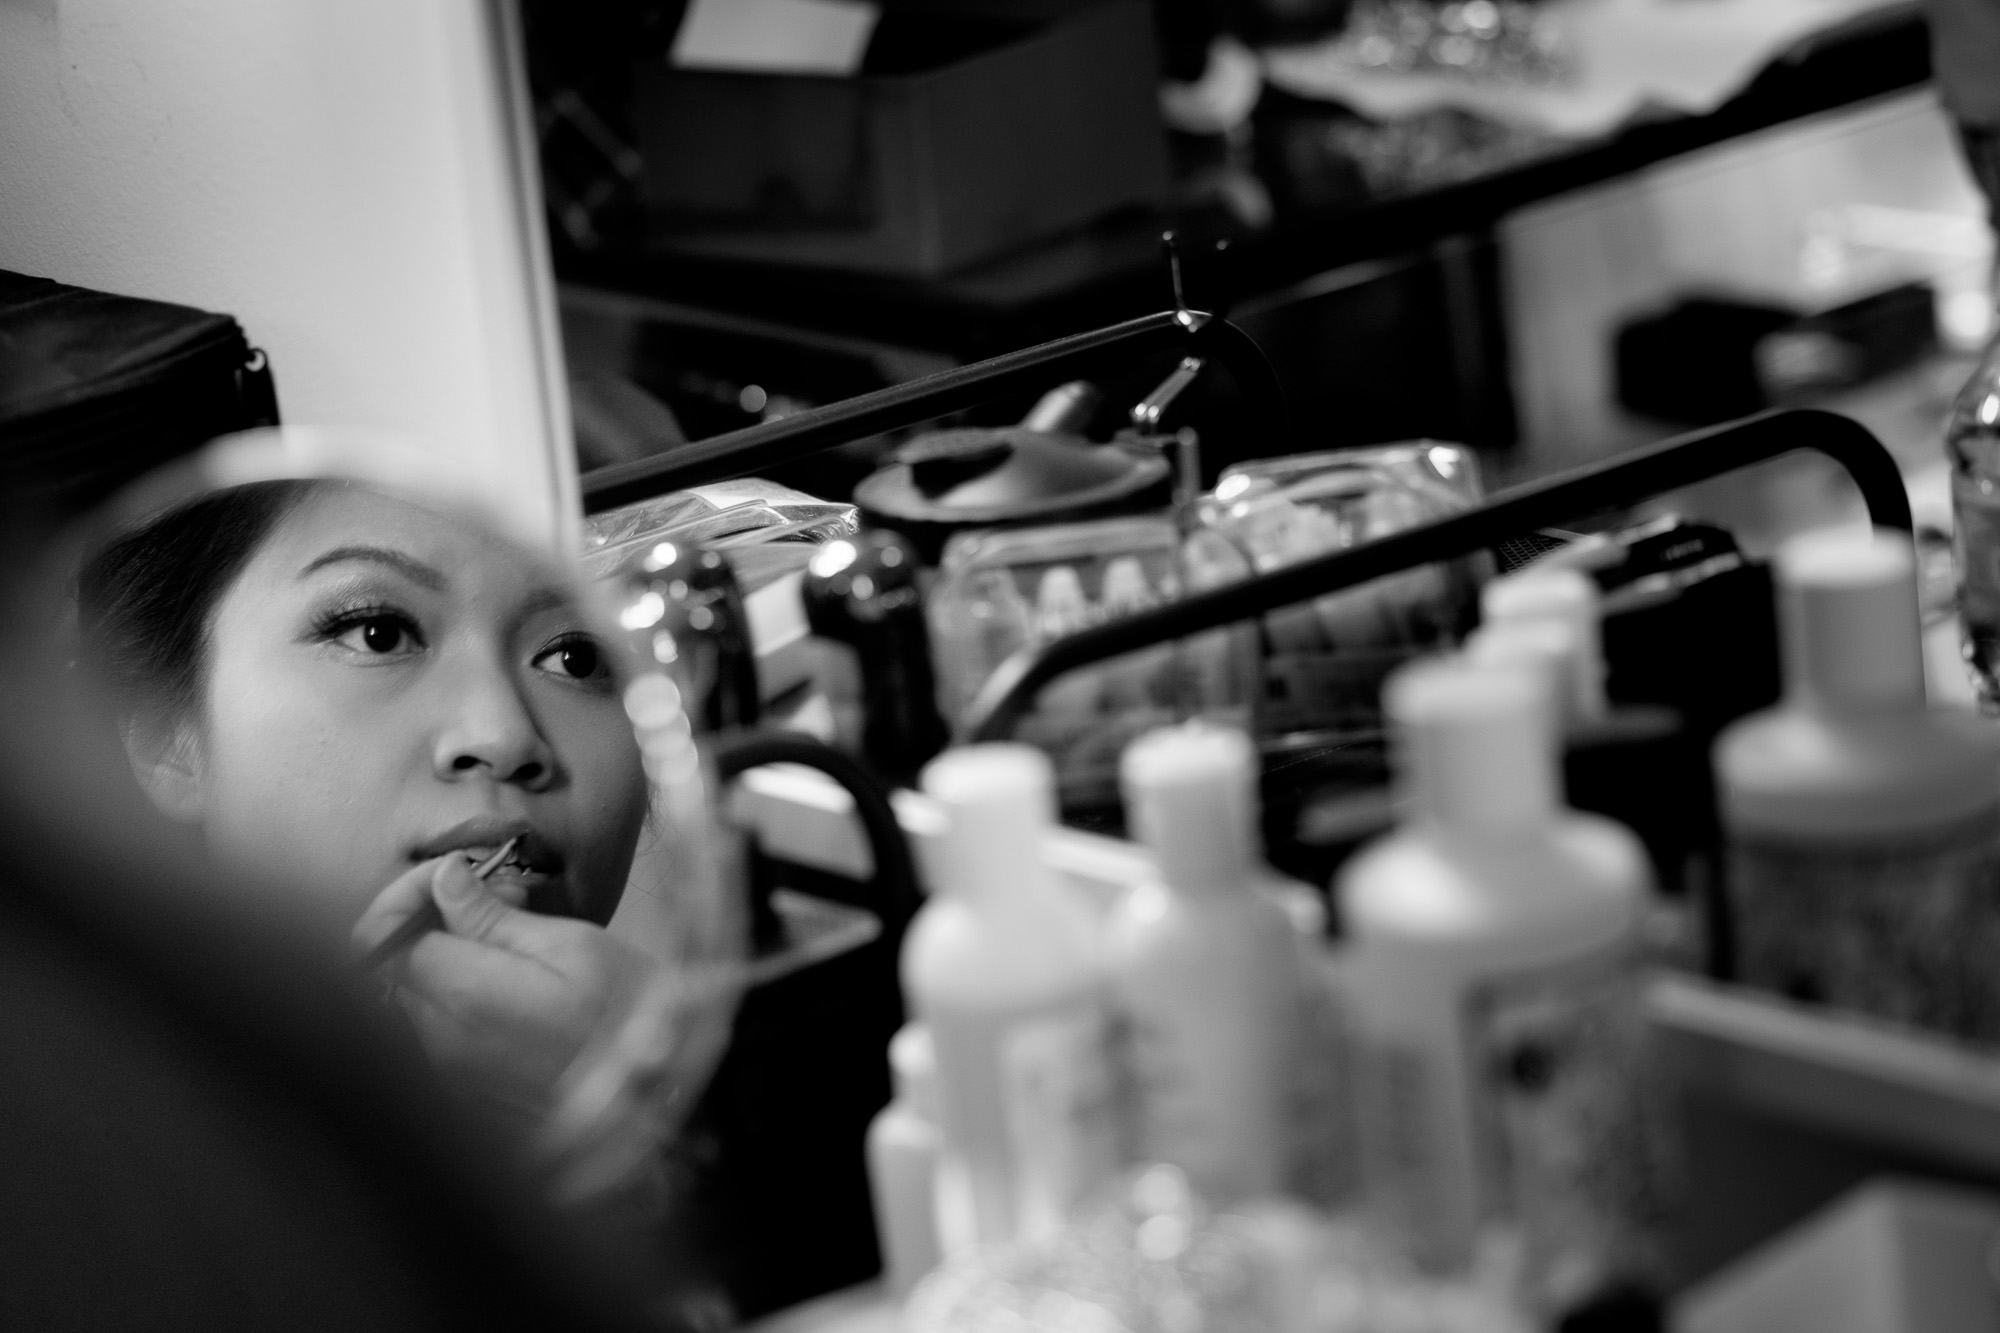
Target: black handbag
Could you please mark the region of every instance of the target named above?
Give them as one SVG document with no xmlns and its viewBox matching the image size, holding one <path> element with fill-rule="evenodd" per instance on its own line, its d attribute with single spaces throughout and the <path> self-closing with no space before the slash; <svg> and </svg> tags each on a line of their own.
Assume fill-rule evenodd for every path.
<svg viewBox="0 0 2000 1333">
<path fill-rule="evenodd" d="M 134 478 L 224 433 L 278 422 L 275 386 L 266 356 L 250 345 L 238 321 L 223 315 L 163 302 L 114 295 L 0 270 L 0 499 L 12 513 L 52 521 L 75 514 Z"/>
</svg>

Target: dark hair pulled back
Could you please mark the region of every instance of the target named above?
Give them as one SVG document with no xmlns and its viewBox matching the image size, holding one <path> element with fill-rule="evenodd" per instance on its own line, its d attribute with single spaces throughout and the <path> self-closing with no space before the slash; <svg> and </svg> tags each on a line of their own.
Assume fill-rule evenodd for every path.
<svg viewBox="0 0 2000 1333">
<path fill-rule="evenodd" d="M 282 480 L 247 484 L 220 491 L 175 509 L 109 544 L 85 564 L 78 581 L 78 618 L 83 661 L 127 716 L 152 721 L 172 721 L 199 709 L 210 625 L 218 603 L 278 521 L 304 498 L 314 482 Z"/>
</svg>

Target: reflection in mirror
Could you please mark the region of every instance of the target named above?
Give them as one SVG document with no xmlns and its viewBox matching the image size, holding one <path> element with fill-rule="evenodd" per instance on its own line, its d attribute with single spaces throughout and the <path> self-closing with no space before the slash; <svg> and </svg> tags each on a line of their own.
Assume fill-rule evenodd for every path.
<svg viewBox="0 0 2000 1333">
<path fill-rule="evenodd" d="M 646 814 L 646 784 L 606 649 L 553 571 L 496 535 L 372 488 L 341 481 L 273 481 L 226 489 L 170 511 L 98 553 L 79 578 L 79 620 L 85 655 L 109 689 L 135 773 L 154 802 L 171 817 L 195 824 L 223 862 L 331 903 L 348 920 L 362 916 L 386 887 L 447 853 L 478 863 L 509 842 L 515 850 L 485 882 L 491 893 L 536 912 L 605 922 L 619 899 Z"/>
<path fill-rule="evenodd" d="M 713 777 L 671 681 L 656 664 L 633 661 L 600 593 L 463 500 L 405 465 L 369 480 L 366 448 L 304 461 L 282 431 L 230 441 L 113 507 L 71 555 L 76 673 L 150 804 L 195 835 L 221 875 L 281 901 L 332 946 L 344 949 L 438 1067 L 513 1120 L 554 1190 L 568 1203 L 632 1202 L 659 1188 L 659 1157 L 720 1057 L 743 983 L 746 913 L 733 833 L 717 818 Z"/>
</svg>

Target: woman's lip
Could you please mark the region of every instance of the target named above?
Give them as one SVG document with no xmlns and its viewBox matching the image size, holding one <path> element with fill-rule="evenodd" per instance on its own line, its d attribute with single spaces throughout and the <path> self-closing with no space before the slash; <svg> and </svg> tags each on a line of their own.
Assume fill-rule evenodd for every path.
<svg viewBox="0 0 2000 1333">
<path fill-rule="evenodd" d="M 496 873 L 522 869 L 530 873 L 559 874 L 564 860 L 562 853 L 525 821 L 487 819 L 466 821 L 412 847 L 410 861 L 417 863 L 458 851 L 476 862 L 488 858 L 511 840 L 517 841 L 512 856 Z"/>
</svg>

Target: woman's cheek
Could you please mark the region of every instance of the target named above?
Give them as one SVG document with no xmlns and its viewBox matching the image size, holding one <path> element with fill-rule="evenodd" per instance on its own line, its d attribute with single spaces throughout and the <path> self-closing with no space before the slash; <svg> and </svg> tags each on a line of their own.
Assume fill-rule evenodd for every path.
<svg viewBox="0 0 2000 1333">
<path fill-rule="evenodd" d="M 389 845 L 401 824 L 391 806 L 407 786 L 382 761 L 395 751 L 357 725 L 324 715 L 313 700 L 273 698 L 268 692 L 251 708 L 247 699 L 230 712 L 213 715 L 231 719 L 213 732 L 207 839 L 217 854 L 248 872 L 296 891 L 302 903 L 349 923 L 397 869 L 397 849 Z"/>
<path fill-rule="evenodd" d="M 620 712 L 607 719 L 599 716 L 588 729 L 579 728 L 569 772 L 574 775 L 577 804 L 589 827 L 578 830 L 578 844 L 586 850 L 584 862 L 590 866 L 589 883 L 579 885 L 587 897 L 586 915 L 608 917 L 625 885 L 634 852 L 649 810 L 650 790 L 632 731 Z"/>
</svg>

